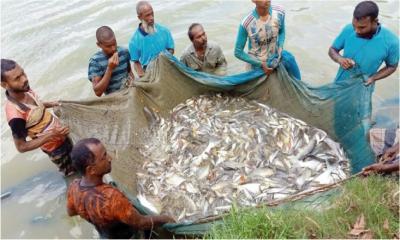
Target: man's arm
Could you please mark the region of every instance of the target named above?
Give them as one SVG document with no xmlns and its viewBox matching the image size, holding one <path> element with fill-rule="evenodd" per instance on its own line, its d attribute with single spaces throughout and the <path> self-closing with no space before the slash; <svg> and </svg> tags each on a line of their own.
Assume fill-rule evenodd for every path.
<svg viewBox="0 0 400 240">
<path fill-rule="evenodd" d="M 227 69 L 227 62 L 222 50 L 218 45 L 217 55 L 218 53 L 217 60 L 217 61 L 215 73 L 217 75 L 222 76 L 226 75 Z"/>
<path fill-rule="evenodd" d="M 68 134 L 69 132 L 69 128 L 67 127 L 60 127 L 62 128 L 57 128 L 49 130 L 49 131 L 44 133 L 43 135 L 29 141 L 26 141 L 26 137 L 19 137 L 14 135 L 14 142 L 17 149 L 21 153 L 33 150 L 38 148 L 53 138 L 59 136 L 64 136 Z"/>
<path fill-rule="evenodd" d="M 112 57 L 108 59 L 108 65 L 106 71 L 102 77 L 97 76 L 93 77 L 92 81 L 93 89 L 96 95 L 96 96 L 100 97 L 105 91 L 108 87 L 111 79 L 113 69 L 119 64 L 118 53 L 119 52 L 115 52 Z"/>
<path fill-rule="evenodd" d="M 135 70 L 137 73 L 139 77 L 143 77 L 144 75 L 145 74 L 141 64 L 139 61 L 134 61 L 134 66 Z"/>
<path fill-rule="evenodd" d="M 386 66 L 378 71 L 378 72 L 369 77 L 365 85 L 369 85 L 378 80 L 385 78 L 389 76 L 397 70 L 397 65 L 395 66 Z"/>
<path fill-rule="evenodd" d="M 257 67 L 261 67 L 262 66 L 262 62 L 255 58 L 244 52 L 245 45 L 246 45 L 248 35 L 246 30 L 241 24 L 239 27 L 238 34 L 236 39 L 234 55 L 239 59 L 248 63 L 252 65 Z"/>
<path fill-rule="evenodd" d="M 346 58 L 342 57 L 339 53 L 339 51 L 332 47 L 330 47 L 329 50 L 328 54 L 333 61 L 337 63 L 344 69 L 349 69 L 353 67 L 355 63 L 354 60 L 350 59 L 351 58 Z"/>
<path fill-rule="evenodd" d="M 170 222 L 175 222 L 172 218 L 164 215 L 152 216 L 146 216 L 142 215 L 138 212 L 124 195 L 121 192 L 117 191 L 113 193 L 114 200 L 111 202 L 113 203 L 111 211 L 114 215 L 116 219 L 129 225 L 139 230 L 148 230 L 153 228 L 164 224 Z"/>
</svg>

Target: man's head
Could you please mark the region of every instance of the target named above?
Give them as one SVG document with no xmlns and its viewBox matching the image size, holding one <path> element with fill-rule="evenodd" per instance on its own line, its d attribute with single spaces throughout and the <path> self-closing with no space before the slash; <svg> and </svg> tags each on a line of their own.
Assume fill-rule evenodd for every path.
<svg viewBox="0 0 400 240">
<path fill-rule="evenodd" d="M 252 0 L 252 2 L 256 4 L 256 8 L 263 9 L 269 9 L 269 8 L 271 4 L 271 0 Z"/>
<path fill-rule="evenodd" d="M 189 38 L 192 42 L 195 48 L 199 48 L 206 47 L 207 45 L 207 36 L 201 24 L 197 23 L 192 23 L 194 24 L 191 24 L 188 30 L 188 36 Z"/>
<path fill-rule="evenodd" d="M 145 1 L 139 1 L 136 6 L 136 10 L 138 18 L 141 22 L 142 26 L 143 29 L 146 33 L 151 34 L 155 32 L 154 23 L 154 14 L 153 9 L 149 2 Z"/>
<path fill-rule="evenodd" d="M 366 38 L 370 38 L 376 31 L 378 20 L 379 9 L 376 3 L 372 1 L 363 1 L 358 4 L 355 9 L 353 15 L 353 19 L 352 23 L 355 31 L 359 37 Z"/>
<path fill-rule="evenodd" d="M 77 144 L 75 144 L 70 154 L 72 160 L 72 164 L 77 171 L 82 175 L 87 176 L 97 176 L 101 177 L 111 171 L 111 158 L 108 154 L 103 144 L 98 139 L 94 138 L 81 139 Z"/>
<path fill-rule="evenodd" d="M 101 48 L 106 55 L 110 57 L 111 56 L 117 51 L 117 43 L 114 32 L 113 31 L 110 27 L 106 26 L 102 26 L 96 30 L 96 32 L 97 46 Z"/>
<path fill-rule="evenodd" d="M 15 61 L 7 59 L 1 59 L 1 86 L 7 90 L 19 93 L 17 92 L 26 92 L 30 90 L 29 82 L 27 77 L 24 71 Z"/>
</svg>

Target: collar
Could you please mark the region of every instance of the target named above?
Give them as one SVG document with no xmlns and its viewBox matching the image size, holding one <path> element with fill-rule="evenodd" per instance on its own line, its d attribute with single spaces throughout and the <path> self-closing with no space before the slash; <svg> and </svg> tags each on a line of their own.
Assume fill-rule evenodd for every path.
<svg viewBox="0 0 400 240">
<path fill-rule="evenodd" d="M 143 36 L 147 36 L 149 34 L 146 32 L 141 28 L 142 24 L 142 23 L 139 23 L 138 28 L 139 31 Z"/>
<path fill-rule="evenodd" d="M 138 28 L 139 32 L 144 36 L 150 35 L 146 32 L 141 28 L 142 24 L 143 23 L 139 23 Z M 158 24 L 154 23 L 154 27 L 156 32 L 157 32 L 157 25 Z"/>
<path fill-rule="evenodd" d="M 256 12 L 256 8 L 254 8 L 253 12 L 253 16 L 257 19 L 261 18 L 260 17 L 257 11 Z M 272 7 L 270 4 L 269 9 L 269 14 L 271 17 L 272 13 Z"/>
<path fill-rule="evenodd" d="M 378 21 L 377 26 L 375 33 L 373 34 L 369 37 L 359 37 L 357 34 L 356 36 L 360 38 L 370 40 L 377 36 L 380 32 L 381 30 L 381 25 Z"/>
<path fill-rule="evenodd" d="M 196 52 L 193 44 L 193 42 L 190 46 L 189 50 L 191 54 L 195 54 L 195 52 Z M 207 52 L 212 49 L 212 47 L 209 43 L 208 41 L 206 48 L 206 51 L 204 52 Z"/>
</svg>

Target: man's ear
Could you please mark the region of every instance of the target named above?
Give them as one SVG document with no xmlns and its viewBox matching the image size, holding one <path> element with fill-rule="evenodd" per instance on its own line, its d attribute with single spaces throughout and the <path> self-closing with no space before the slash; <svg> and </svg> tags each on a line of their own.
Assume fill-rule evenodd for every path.
<svg viewBox="0 0 400 240">
<path fill-rule="evenodd" d="M 5 89 L 9 88 L 8 87 L 8 85 L 6 81 L 1 81 L 1 86 Z"/>
<path fill-rule="evenodd" d="M 95 166 L 92 165 L 90 165 L 86 167 L 85 171 L 85 175 L 93 175 L 95 170 L 93 167 Z"/>
<path fill-rule="evenodd" d="M 377 18 L 373 21 L 376 23 L 380 22 L 379 21 L 379 19 Z"/>
<path fill-rule="evenodd" d="M 96 45 L 100 48 L 101 48 L 101 43 L 97 42 L 96 41 Z"/>
</svg>

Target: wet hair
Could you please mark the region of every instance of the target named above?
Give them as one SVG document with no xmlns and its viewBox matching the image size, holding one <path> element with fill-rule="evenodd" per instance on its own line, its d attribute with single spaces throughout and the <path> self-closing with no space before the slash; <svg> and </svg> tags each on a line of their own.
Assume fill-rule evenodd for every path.
<svg viewBox="0 0 400 240">
<path fill-rule="evenodd" d="M 94 144 L 96 145 L 101 143 L 99 139 L 93 138 L 87 138 L 79 141 L 75 144 L 70 154 L 71 159 L 72 161 L 72 165 L 81 175 L 85 175 L 86 170 L 87 166 L 94 163 L 95 159 L 93 152 L 89 149 L 88 145 Z"/>
<path fill-rule="evenodd" d="M 110 27 L 106 26 L 101 26 L 103 27 L 99 27 L 96 31 L 96 36 L 97 42 L 101 43 L 108 40 L 113 39 L 111 38 L 115 37 L 113 30 Z"/>
<path fill-rule="evenodd" d="M 142 11 L 143 7 L 147 6 L 151 7 L 151 4 L 149 2 L 145 1 L 139 1 L 136 5 L 136 9 L 137 15 L 140 15 L 141 11 Z"/>
<path fill-rule="evenodd" d="M 6 80 L 5 73 L 9 71 L 14 69 L 16 66 L 16 62 L 14 60 L 6 59 L 1 59 L 1 82 L 5 82 Z"/>
<path fill-rule="evenodd" d="M 192 30 L 193 28 L 197 26 L 201 26 L 202 28 L 202 25 L 198 23 L 192 23 L 189 27 L 188 32 L 188 36 L 191 41 L 193 41 L 194 35 L 193 37 Z"/>
<path fill-rule="evenodd" d="M 375 20 L 378 17 L 379 11 L 378 5 L 375 2 L 371 1 L 365 1 L 361 2 L 356 6 L 354 11 L 353 16 L 356 20 L 359 20 L 366 17 L 370 17 L 371 21 Z"/>
</svg>

